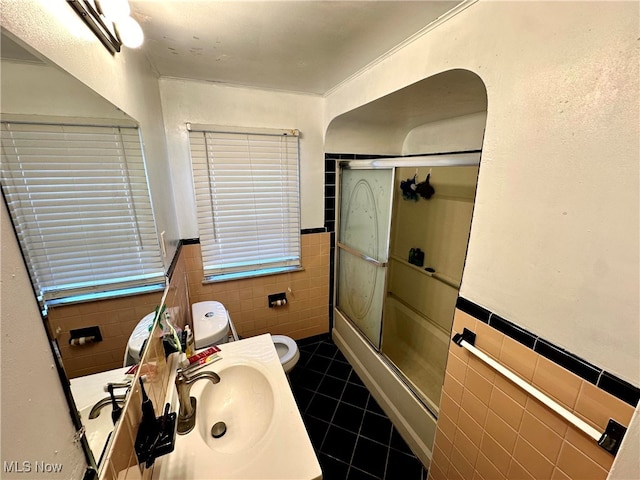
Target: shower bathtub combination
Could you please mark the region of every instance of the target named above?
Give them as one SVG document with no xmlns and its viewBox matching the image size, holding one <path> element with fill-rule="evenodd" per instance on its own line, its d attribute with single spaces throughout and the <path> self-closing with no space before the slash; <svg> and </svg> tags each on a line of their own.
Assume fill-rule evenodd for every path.
<svg viewBox="0 0 640 480">
<path fill-rule="evenodd" d="M 477 180 L 480 152 L 417 157 L 343 161 L 338 167 L 338 220 L 337 224 L 334 326 L 332 332 L 334 340 L 415 453 L 426 466 L 430 463 L 453 319 L 467 248 Z M 429 196 L 407 195 L 407 184 L 425 181 L 432 187 Z M 424 254 L 417 258 L 411 255 L 419 248 Z"/>
</svg>

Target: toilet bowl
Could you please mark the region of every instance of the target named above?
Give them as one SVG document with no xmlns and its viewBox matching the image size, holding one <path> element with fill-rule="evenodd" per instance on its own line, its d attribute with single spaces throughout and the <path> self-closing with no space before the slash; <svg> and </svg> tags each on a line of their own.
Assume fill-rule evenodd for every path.
<svg viewBox="0 0 640 480">
<path fill-rule="evenodd" d="M 271 335 L 275 347 L 284 370 L 288 374 L 294 367 L 298 361 L 300 356 L 299 350 L 295 341 L 291 337 L 280 335 Z"/>
<path fill-rule="evenodd" d="M 125 367 L 139 363 L 141 350 L 144 343 L 149 335 L 149 330 L 155 318 L 155 312 L 151 312 L 143 317 L 138 323 L 134 329 L 128 341 L 127 347 L 125 350 L 123 366 Z"/>
</svg>

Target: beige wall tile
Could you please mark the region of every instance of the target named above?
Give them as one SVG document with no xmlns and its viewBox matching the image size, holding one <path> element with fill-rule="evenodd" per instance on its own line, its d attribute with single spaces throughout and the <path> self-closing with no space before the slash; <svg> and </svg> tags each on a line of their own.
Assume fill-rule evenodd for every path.
<svg viewBox="0 0 640 480">
<path fill-rule="evenodd" d="M 463 385 L 452 377 L 449 373 L 445 375 L 445 380 L 443 385 L 443 389 L 456 403 L 460 404 L 462 400 L 462 396 L 464 389 Z"/>
<path fill-rule="evenodd" d="M 573 480 L 568 476 L 558 468 L 556 467 L 553 472 L 551 478 L 551 480 Z"/>
<path fill-rule="evenodd" d="M 524 410 L 522 406 L 509 397 L 498 388 L 494 388 L 492 392 L 490 403 L 489 405 L 492 410 L 510 426 L 514 429 L 518 431 Z"/>
<path fill-rule="evenodd" d="M 442 403 L 441 405 L 441 410 L 438 419 L 437 425 L 440 430 L 447 436 L 450 441 L 453 441 L 457 428 L 456 424 L 453 420 L 449 418 L 450 411 L 444 412 L 442 409 Z"/>
<path fill-rule="evenodd" d="M 462 429 L 458 429 L 455 436 L 453 444 L 455 449 L 459 451 L 469 463 L 474 468 L 477 457 L 479 449 L 477 445 L 468 438 Z M 452 450 L 452 456 L 453 454 L 453 448 Z"/>
<path fill-rule="evenodd" d="M 475 462 L 475 457 L 473 460 L 467 459 L 464 453 L 459 450 L 454 442 L 454 447 L 452 448 L 450 469 L 449 470 L 449 474 L 451 478 L 458 478 L 458 474 L 463 479 L 467 480 L 473 477 Z"/>
<path fill-rule="evenodd" d="M 487 414 L 488 408 L 481 400 L 468 390 L 463 391 L 463 398 L 461 408 L 465 410 L 468 415 L 481 425 L 483 425 Z"/>
<path fill-rule="evenodd" d="M 535 371 L 533 378 L 533 384 L 558 401 L 570 410 L 573 410 L 582 384 L 582 379 L 544 357 L 539 356 Z"/>
<path fill-rule="evenodd" d="M 517 431 L 510 426 L 503 420 L 499 414 L 490 409 L 487 415 L 485 426 L 485 431 L 495 439 L 501 447 L 511 454 L 513 451 L 517 437 Z"/>
<path fill-rule="evenodd" d="M 474 369 L 471 364 L 467 370 L 465 381 L 465 388 L 466 388 L 477 397 L 486 405 L 488 406 L 493 388 L 493 384 Z"/>
<path fill-rule="evenodd" d="M 480 446 L 480 442 L 482 439 L 482 426 L 472 418 L 468 413 L 461 409 L 458 415 L 458 430 L 460 430 L 478 447 Z"/>
<path fill-rule="evenodd" d="M 492 436 L 487 433 L 484 433 L 481 443 L 480 452 L 492 464 L 493 468 L 500 472 L 500 476 L 503 476 L 507 474 L 510 463 L 512 457 L 511 453 L 504 449 Z M 482 475 L 488 478 L 493 478 L 493 476 L 487 477 L 487 472 L 481 472 Z M 477 462 L 480 463 L 480 457 Z M 480 471 L 480 466 L 478 468 Z"/>
<path fill-rule="evenodd" d="M 575 480 L 604 480 L 607 476 L 607 471 L 581 452 L 570 443 L 566 442 L 563 445 L 558 459 L 557 466 L 563 472 L 571 478 Z"/>
<path fill-rule="evenodd" d="M 479 454 L 476 464 L 476 469 L 482 478 L 489 480 L 502 480 L 506 478 L 502 472 L 495 466 L 485 454 L 486 453 L 483 449 Z"/>
<path fill-rule="evenodd" d="M 476 339 L 475 346 L 485 353 L 495 358 L 499 358 L 502 346 L 504 335 L 498 331 L 483 322 L 477 321 L 476 326 Z"/>
<path fill-rule="evenodd" d="M 623 425 L 628 426 L 634 410 L 633 407 L 591 384 L 582 380 L 582 385 L 575 406 L 575 411 L 603 431 L 606 427 L 610 418 L 612 418 Z"/>
<path fill-rule="evenodd" d="M 537 450 L 545 456 L 550 461 L 554 463 L 557 459 L 562 443 L 562 438 L 528 412 L 525 412 L 521 424 L 519 434 L 525 439 Z"/>
<path fill-rule="evenodd" d="M 456 309 L 455 311 L 452 331 L 451 334 L 452 339 L 456 333 L 462 333 L 464 328 L 471 330 L 472 332 L 476 332 L 477 320 L 472 316 L 460 310 Z"/>
<path fill-rule="evenodd" d="M 540 480 L 534 478 L 527 470 L 514 459 L 512 459 L 507 475 L 507 479 L 512 480 Z"/>
<path fill-rule="evenodd" d="M 514 459 L 521 465 L 535 478 L 550 478 L 554 465 L 529 443 L 522 437 L 518 437 L 514 450 Z"/>
<path fill-rule="evenodd" d="M 526 410 L 561 437 L 563 437 L 567 431 L 567 421 L 531 396 L 527 398 L 526 406 Z"/>
<path fill-rule="evenodd" d="M 565 438 L 565 443 L 569 442 L 574 447 L 600 466 L 608 471 L 611 468 L 614 458 L 611 454 L 599 446 L 597 444 L 594 440 L 573 426 L 569 426 Z M 563 469 L 567 473 L 571 473 L 564 469 Z"/>
<path fill-rule="evenodd" d="M 510 370 L 526 380 L 530 382 L 533 377 L 537 359 L 539 355 L 530 349 L 510 338 L 503 335 L 503 342 L 499 358 L 502 364 Z"/>
</svg>

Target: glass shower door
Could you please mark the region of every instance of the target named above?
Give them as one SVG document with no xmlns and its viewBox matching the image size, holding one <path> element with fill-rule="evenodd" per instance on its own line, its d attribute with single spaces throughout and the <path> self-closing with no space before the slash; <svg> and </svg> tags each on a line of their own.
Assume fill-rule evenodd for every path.
<svg viewBox="0 0 640 480">
<path fill-rule="evenodd" d="M 340 221 L 338 235 L 338 269 L 337 306 L 357 327 L 376 348 L 380 348 L 381 327 L 383 307 L 386 289 L 385 285 L 388 257 L 392 189 L 393 185 L 393 168 L 368 170 L 362 169 L 343 169 L 340 178 Z"/>
</svg>

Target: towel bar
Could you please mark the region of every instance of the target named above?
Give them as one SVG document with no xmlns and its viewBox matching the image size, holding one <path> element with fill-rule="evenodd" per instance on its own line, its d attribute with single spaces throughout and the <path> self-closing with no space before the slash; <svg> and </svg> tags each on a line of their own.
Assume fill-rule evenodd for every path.
<svg viewBox="0 0 640 480">
<path fill-rule="evenodd" d="M 536 388 L 478 349 L 474 346 L 476 335 L 475 333 L 465 328 L 462 333 L 456 333 L 452 339 L 453 342 L 465 349 L 488 365 L 559 415 L 582 431 L 597 442 L 602 448 L 615 455 L 626 432 L 626 428 L 611 418 L 604 432 L 601 433 L 581 419 Z"/>
</svg>

